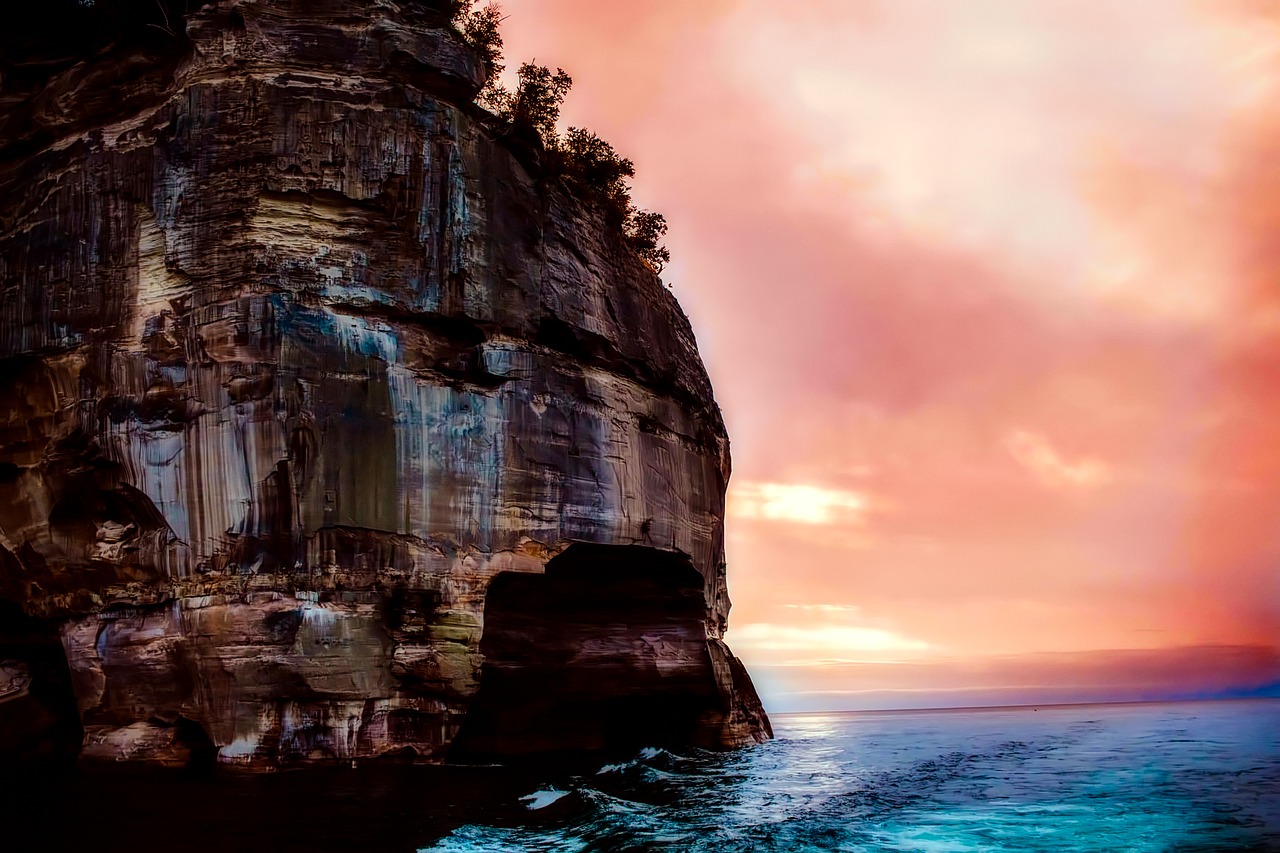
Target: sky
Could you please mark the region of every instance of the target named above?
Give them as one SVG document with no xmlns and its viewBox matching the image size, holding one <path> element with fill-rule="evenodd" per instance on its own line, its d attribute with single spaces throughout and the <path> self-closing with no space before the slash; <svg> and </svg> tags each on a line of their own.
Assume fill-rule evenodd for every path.
<svg viewBox="0 0 1280 853">
<path fill-rule="evenodd" d="M 574 78 L 561 123 L 591 128 L 636 162 L 635 200 L 666 215 L 672 262 L 663 275 L 691 319 L 732 440 L 734 470 L 727 505 L 729 587 L 734 603 L 727 640 L 751 671 L 770 711 L 954 706 L 1241 695 L 1280 685 L 1280 30 L 1280 5 L 1262 0 L 812 0 L 782 4 L 765 0 L 505 0 L 506 59 L 564 67 Z"/>
</svg>

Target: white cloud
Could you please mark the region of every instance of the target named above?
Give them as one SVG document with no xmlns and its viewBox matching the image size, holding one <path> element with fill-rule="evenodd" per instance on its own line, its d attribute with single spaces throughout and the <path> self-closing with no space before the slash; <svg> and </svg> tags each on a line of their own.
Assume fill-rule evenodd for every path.
<svg viewBox="0 0 1280 853">
<path fill-rule="evenodd" d="M 829 489 L 811 485 L 797 484 L 741 482 L 731 485 L 728 502 L 728 511 L 731 516 L 741 518 L 760 519 L 818 525 L 861 523 L 868 504 L 866 496 L 859 492 Z"/>
</svg>

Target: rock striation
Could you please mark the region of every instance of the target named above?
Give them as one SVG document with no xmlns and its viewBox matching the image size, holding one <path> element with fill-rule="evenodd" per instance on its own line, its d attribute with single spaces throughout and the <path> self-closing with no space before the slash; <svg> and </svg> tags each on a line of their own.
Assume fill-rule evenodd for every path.
<svg viewBox="0 0 1280 853">
<path fill-rule="evenodd" d="M 483 82 L 481 65 L 436 4 L 361 0 L 221 0 L 81 56 L 6 55 L 0 106 L 0 732 L 0 753 L 185 764 L 205 760 L 254 769 L 382 756 L 461 761 L 674 743 L 724 747 L 764 740 L 770 728 L 746 672 L 721 641 L 729 608 L 723 556 L 723 505 L 729 469 L 728 440 L 688 323 L 672 296 L 592 203 L 540 173 L 536 149 L 496 139 L 472 99 Z"/>
</svg>

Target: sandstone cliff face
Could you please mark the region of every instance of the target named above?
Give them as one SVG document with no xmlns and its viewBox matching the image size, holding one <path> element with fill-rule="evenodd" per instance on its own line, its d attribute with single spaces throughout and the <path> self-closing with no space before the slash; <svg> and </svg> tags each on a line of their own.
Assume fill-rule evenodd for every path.
<svg viewBox="0 0 1280 853">
<path fill-rule="evenodd" d="M 51 71 L 35 85 L 10 72 L 0 114 L 0 605 L 0 719 L 28 735 L 0 739 L 0 748 L 51 751 L 83 737 L 83 757 L 177 763 L 205 759 L 251 767 L 396 754 L 439 760 L 678 742 L 724 747 L 766 738 L 769 726 L 744 670 L 720 640 L 728 611 L 722 545 L 729 444 L 687 321 L 670 295 L 590 203 L 539 177 L 535 156 L 516 157 L 491 135 L 470 101 L 482 81 L 475 56 L 428 8 L 353 0 L 225 0 L 191 13 L 164 53 L 123 50 Z"/>
</svg>

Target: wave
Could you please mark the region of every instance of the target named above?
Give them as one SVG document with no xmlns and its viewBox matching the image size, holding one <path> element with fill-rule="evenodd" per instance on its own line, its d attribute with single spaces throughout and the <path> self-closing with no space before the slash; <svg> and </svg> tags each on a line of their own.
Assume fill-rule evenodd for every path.
<svg viewBox="0 0 1280 853">
<path fill-rule="evenodd" d="M 525 802 L 528 809 L 534 811 L 543 809 L 553 804 L 569 794 L 569 792 L 555 789 L 546 789 L 537 791 L 519 798 L 521 802 Z"/>
<path fill-rule="evenodd" d="M 464 827 L 429 850 L 441 852 L 481 850 L 586 851 L 749 851 L 769 853 L 839 850 L 892 851 L 1062 851 L 1124 850 L 1140 853 L 1204 850 L 1280 850 L 1280 716 L 1276 705 L 1266 726 L 1227 720 L 1207 724 L 1125 717 L 1099 719 L 1094 708 L 1087 719 L 1025 722 L 1013 714 L 960 718 L 947 726 L 903 719 L 857 720 L 823 738 L 787 737 L 737 753 L 680 755 L 656 748 L 641 749 L 630 761 L 602 765 L 596 772 L 540 788 L 526 798 L 556 796 L 531 814 L 531 824 L 515 828 Z M 1226 743 L 1233 725 L 1246 734 Z"/>
</svg>

